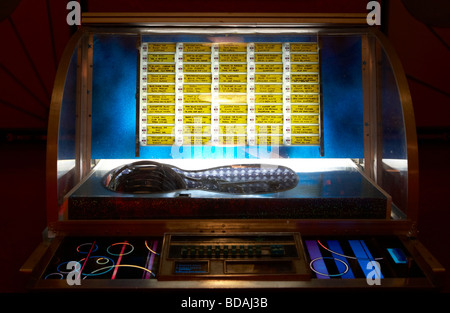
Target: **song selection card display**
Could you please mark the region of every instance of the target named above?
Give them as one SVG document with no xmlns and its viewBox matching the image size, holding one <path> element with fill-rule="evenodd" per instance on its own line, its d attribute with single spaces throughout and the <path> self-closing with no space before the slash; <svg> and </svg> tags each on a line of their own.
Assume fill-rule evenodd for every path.
<svg viewBox="0 0 450 313">
<path fill-rule="evenodd" d="M 148 42 L 141 45 L 140 80 L 140 145 L 303 145 L 319 145 L 320 129 L 320 85 L 318 45 L 314 42 L 289 43 L 159 43 Z"/>
</svg>

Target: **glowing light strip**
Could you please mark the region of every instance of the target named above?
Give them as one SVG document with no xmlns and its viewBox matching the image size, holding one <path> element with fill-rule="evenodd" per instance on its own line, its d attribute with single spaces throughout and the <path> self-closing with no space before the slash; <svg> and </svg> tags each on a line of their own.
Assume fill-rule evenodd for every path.
<svg viewBox="0 0 450 313">
<path fill-rule="evenodd" d="M 375 260 L 372 256 L 368 248 L 363 240 L 360 240 L 361 245 L 364 250 L 364 251 L 368 257 L 371 261 Z M 376 273 L 379 278 L 383 278 L 383 276 L 380 270 L 377 266 L 373 266 L 373 270 L 374 269 Z M 367 266 L 369 264 L 366 264 L 366 268 Z"/>
<path fill-rule="evenodd" d="M 134 246 L 131 244 L 125 241 L 126 242 L 121 242 L 115 243 L 111 245 L 107 248 L 107 252 L 111 255 L 116 256 L 128 255 L 129 254 L 133 251 L 134 251 Z M 120 254 L 110 252 L 109 250 L 112 246 L 119 245 L 121 244 L 125 246 L 126 245 L 127 245 L 131 247 L 131 250 L 126 253 L 123 253 L 124 250 L 122 249 L 121 253 L 118 253 Z"/>
<path fill-rule="evenodd" d="M 77 252 L 81 253 L 82 254 L 86 254 L 89 252 L 80 251 L 80 248 L 87 245 L 92 245 L 92 243 L 83 243 L 85 244 L 81 244 L 76 248 Z M 98 246 L 96 244 L 95 246 L 95 250 L 91 251 L 94 252 L 98 250 Z"/>
<path fill-rule="evenodd" d="M 330 279 L 330 275 L 329 274 L 321 253 L 319 247 L 316 242 L 317 241 L 311 240 L 305 240 L 305 243 L 307 247 L 310 257 L 312 260 L 310 263 L 310 268 L 317 274 L 317 278 L 320 279 Z"/>
<path fill-rule="evenodd" d="M 151 249 L 150 248 L 147 243 L 147 241 L 145 241 L 145 245 L 148 250 L 154 254 L 159 255 L 158 253 Z M 155 249 L 156 251 L 157 242 L 156 240 L 153 247 L 153 249 Z"/>
<path fill-rule="evenodd" d="M 145 241 L 145 245 L 149 251 L 146 262 L 145 267 L 150 270 L 152 269 L 155 257 L 155 255 L 157 255 L 159 254 L 154 251 L 157 249 L 158 241 L 156 240 L 152 242 L 153 244 L 152 249 L 148 246 L 147 241 Z M 144 273 L 143 275 L 143 279 L 148 279 L 150 278 L 150 274 L 148 273 Z"/>
<path fill-rule="evenodd" d="M 119 255 L 119 257 L 117 261 L 117 267 L 115 267 L 114 271 L 111 278 L 113 281 L 115 278 L 118 270 L 118 266 L 120 265 L 122 257 L 124 254 L 125 247 L 127 243 L 128 242 L 124 241 L 122 246 L 121 251 Z"/>
<path fill-rule="evenodd" d="M 370 261 L 374 261 L 368 249 L 363 240 L 348 240 L 349 243 L 354 253 L 357 258 L 359 264 L 366 277 L 371 274 L 372 270 L 373 269 L 367 269 L 367 266 Z M 376 272 L 379 277 L 382 278 L 384 277 L 380 273 Z"/>
<path fill-rule="evenodd" d="M 149 268 L 150 267 L 149 265 L 151 257 L 151 256 L 155 254 L 153 254 L 150 252 L 148 252 L 147 259 L 146 258 L 145 268 Z M 148 278 L 148 273 L 146 272 L 144 272 L 142 278 L 143 279 L 148 279 L 149 277 Z"/>
<path fill-rule="evenodd" d="M 59 273 L 50 273 L 48 274 L 44 277 L 45 281 L 47 278 L 48 280 L 50 276 L 58 276 L 61 281 L 63 278 L 63 274 Z"/>
<path fill-rule="evenodd" d="M 408 263 L 408 260 L 406 256 L 403 251 L 399 248 L 387 248 L 387 250 L 396 264 L 404 264 Z"/>
<path fill-rule="evenodd" d="M 87 261 L 89 258 L 90 254 L 91 254 L 94 247 L 95 245 L 96 247 L 95 240 L 92 244 L 90 249 L 85 259 L 85 261 L 84 261 L 80 271 L 78 275 L 78 279 L 80 278 L 83 271 L 85 264 L 86 266 Z"/>
<path fill-rule="evenodd" d="M 62 263 L 61 263 L 57 266 L 57 270 L 59 273 L 66 274 L 70 273 L 73 270 L 67 271 L 63 271 L 60 269 L 62 265 L 67 264 L 71 261 L 67 261 Z M 75 270 L 78 271 L 81 269 L 81 265 L 80 262 L 82 261 L 77 262 L 78 266 L 75 267 Z M 83 258 L 82 260 L 84 260 Z"/>
<path fill-rule="evenodd" d="M 335 251 L 331 250 L 325 246 L 318 240 L 317 239 L 317 243 L 323 248 L 329 252 L 330 252 L 339 256 L 340 256 L 351 259 L 358 260 L 366 260 L 370 261 L 375 260 L 380 260 L 384 259 L 382 257 L 378 258 L 373 258 L 357 257 L 346 255 L 339 253 Z M 349 241 L 350 243 L 350 240 Z"/>
<path fill-rule="evenodd" d="M 95 270 L 89 274 L 85 274 L 87 275 L 82 279 L 84 279 L 88 276 L 94 274 L 94 273 L 102 270 L 114 268 L 121 267 L 130 267 L 140 269 L 145 271 L 153 275 L 154 275 L 152 271 L 144 267 L 139 266 L 135 265 L 127 264 L 117 264 L 113 265 L 100 268 L 96 270 Z"/>
<path fill-rule="evenodd" d="M 344 261 L 340 259 L 331 257 L 318 257 L 312 260 L 311 259 L 310 266 L 311 270 L 317 274 L 322 276 L 335 277 L 344 276 L 349 270 L 349 265 Z M 338 274 L 334 274 L 322 273 L 315 269 L 313 264 L 316 262 L 323 262 L 324 259 L 330 259 L 335 260 L 336 263 L 341 262 L 345 267 L 344 271 Z"/>
<path fill-rule="evenodd" d="M 339 272 L 341 272 L 345 271 L 345 272 L 342 276 L 342 278 L 349 279 L 355 278 L 353 273 L 349 267 L 346 258 L 342 257 L 341 255 L 337 255 L 334 259 Z M 327 242 L 328 246 L 336 252 L 338 252 L 341 254 L 343 254 L 342 248 L 339 244 L 338 240 L 327 240 Z M 341 266 L 343 262 L 346 268 L 346 269 Z"/>
<path fill-rule="evenodd" d="M 92 255 L 94 256 L 89 257 L 90 259 L 97 258 L 99 259 L 94 263 L 100 264 L 98 265 L 103 265 L 109 262 L 110 262 L 114 265 L 115 264 L 113 259 L 109 258 L 106 256 L 96 255 Z M 104 272 L 95 274 L 89 273 L 88 274 L 84 273 L 83 274 L 83 275 L 88 276 L 97 276 L 105 274 L 109 272 L 109 271 L 113 269 L 111 267 L 109 270 Z M 98 263 L 99 260 L 101 260 L 104 259 L 108 261 L 105 263 Z M 82 259 L 78 262 L 81 262 L 85 259 Z M 95 270 L 95 272 L 98 272 L 98 270 Z"/>
<path fill-rule="evenodd" d="M 152 269 L 155 257 L 155 254 L 152 254 L 150 259 L 150 263 L 148 269 L 150 270 Z M 156 239 L 153 244 L 153 250 L 156 250 L 157 248 L 158 242 Z M 148 278 L 150 278 L 149 276 Z"/>
</svg>

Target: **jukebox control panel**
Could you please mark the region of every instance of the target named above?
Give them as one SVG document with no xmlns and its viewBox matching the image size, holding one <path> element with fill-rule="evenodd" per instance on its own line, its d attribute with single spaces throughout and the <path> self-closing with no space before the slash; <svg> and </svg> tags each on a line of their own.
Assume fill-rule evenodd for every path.
<svg viewBox="0 0 450 313">
<path fill-rule="evenodd" d="M 367 286 L 379 285 L 388 287 L 399 284 L 415 286 L 426 283 L 425 276 L 415 258 L 411 243 L 394 236 L 301 236 L 298 232 L 285 233 L 255 232 L 257 233 L 221 233 L 216 234 L 194 233 L 167 233 L 162 236 L 125 237 L 63 237 L 57 239 L 52 249 L 54 253 L 45 265 L 45 270 L 39 274 L 43 288 L 57 288 L 83 285 L 92 286 L 91 280 L 106 287 L 110 280 L 115 287 L 123 279 L 147 286 L 146 281 L 242 280 L 253 281 L 272 281 L 311 282 L 314 287 L 319 281 L 324 282 L 334 280 L 333 284 Z"/>
<path fill-rule="evenodd" d="M 220 278 L 266 280 L 277 279 L 305 280 L 310 278 L 310 274 L 307 268 L 306 261 L 303 251 L 301 239 L 299 233 L 285 234 L 269 234 L 260 233 L 256 234 L 201 235 L 185 234 L 165 234 L 162 257 L 165 259 L 160 263 L 159 280 L 166 280 Z"/>
</svg>

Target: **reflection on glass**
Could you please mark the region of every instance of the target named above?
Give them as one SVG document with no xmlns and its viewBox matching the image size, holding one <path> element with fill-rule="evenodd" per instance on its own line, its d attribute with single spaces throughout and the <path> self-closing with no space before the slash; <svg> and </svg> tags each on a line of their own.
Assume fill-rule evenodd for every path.
<svg viewBox="0 0 450 313">
<path fill-rule="evenodd" d="M 388 192 L 393 198 L 393 207 L 399 209 L 406 214 L 408 191 L 408 169 L 405 130 L 402 106 L 394 74 L 388 58 L 382 49 L 381 58 L 381 64 L 380 68 L 381 74 L 380 81 L 381 93 L 382 137 L 381 146 L 382 153 L 378 171 L 378 182 L 382 188 Z"/>
</svg>

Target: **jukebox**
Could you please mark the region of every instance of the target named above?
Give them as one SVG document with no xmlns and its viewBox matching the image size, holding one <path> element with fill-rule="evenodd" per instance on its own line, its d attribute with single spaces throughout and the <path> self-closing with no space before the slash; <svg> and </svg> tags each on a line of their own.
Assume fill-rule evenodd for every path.
<svg viewBox="0 0 450 313">
<path fill-rule="evenodd" d="M 41 290 L 81 288 L 90 289 L 285 288 L 313 290 L 319 288 L 416 288 L 433 289 L 438 287 L 444 270 L 416 238 L 418 207 L 418 158 L 413 111 L 408 85 L 399 60 L 386 38 L 375 28 L 367 26 L 365 14 L 137 14 L 85 13 L 79 29 L 67 45 L 58 70 L 52 97 L 47 148 L 47 226 L 43 242 L 22 268 L 30 277 L 30 288 Z"/>
</svg>

